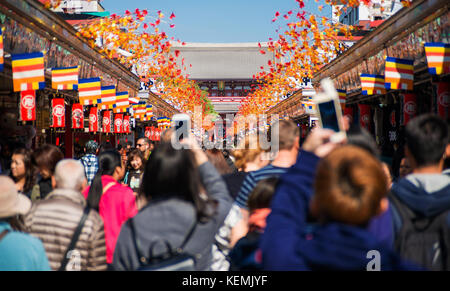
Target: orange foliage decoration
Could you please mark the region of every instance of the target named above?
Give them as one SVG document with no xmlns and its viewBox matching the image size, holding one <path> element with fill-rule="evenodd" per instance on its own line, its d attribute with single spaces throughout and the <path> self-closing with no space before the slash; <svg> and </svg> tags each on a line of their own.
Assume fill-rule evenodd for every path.
<svg viewBox="0 0 450 291">
<path fill-rule="evenodd" d="M 245 116 L 252 114 L 262 114 L 281 101 L 282 97 L 296 89 L 295 81 L 313 77 L 317 71 L 346 49 L 339 40 L 338 33 L 351 40 L 352 32 L 357 28 L 334 22 L 330 19 L 309 13 L 304 10 L 304 0 L 295 0 L 298 4 L 298 12 L 289 11 L 284 15 L 284 19 L 290 19 L 295 16 L 294 20 L 288 22 L 286 30 L 278 35 L 278 40 L 269 42 L 268 49 L 274 56 L 274 61 L 269 61 L 266 70 L 254 76 L 258 84 L 242 102 L 238 114 Z M 340 0 L 338 4 L 336 0 L 325 0 L 327 5 L 341 5 L 336 10 L 337 17 L 349 7 L 356 7 L 361 4 L 370 5 L 370 0 Z M 277 21 L 280 13 L 276 12 L 273 22 Z"/>
<path fill-rule="evenodd" d="M 115 58 L 129 68 L 135 68 L 139 74 L 145 78 L 157 76 L 159 82 L 164 88 L 164 92 L 160 97 L 182 112 L 193 113 L 195 106 L 201 106 L 205 111 L 206 103 L 202 96 L 202 91 L 196 86 L 194 81 L 188 79 L 183 72 L 186 71 L 184 60 L 178 61 L 179 51 L 171 50 L 174 40 L 161 30 L 161 25 L 166 24 L 173 28 L 174 24 L 164 22 L 164 14 L 158 10 L 153 17 L 147 10 L 136 9 L 132 12 L 126 10 L 123 16 L 113 14 L 107 18 L 102 18 L 92 23 L 78 27 L 78 34 L 88 40 L 92 47 L 96 46 L 95 41 L 101 39 L 102 43 L 101 52 L 110 58 Z M 173 12 L 169 18 L 170 22 L 176 16 Z"/>
</svg>

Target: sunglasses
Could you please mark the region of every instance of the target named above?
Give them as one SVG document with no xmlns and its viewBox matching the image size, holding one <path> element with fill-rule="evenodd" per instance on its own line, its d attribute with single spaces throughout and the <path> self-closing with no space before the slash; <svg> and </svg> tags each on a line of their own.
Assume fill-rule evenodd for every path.
<svg viewBox="0 0 450 291">
<path fill-rule="evenodd" d="M 136 144 L 137 148 L 138 147 L 144 146 L 144 144 Z"/>
</svg>

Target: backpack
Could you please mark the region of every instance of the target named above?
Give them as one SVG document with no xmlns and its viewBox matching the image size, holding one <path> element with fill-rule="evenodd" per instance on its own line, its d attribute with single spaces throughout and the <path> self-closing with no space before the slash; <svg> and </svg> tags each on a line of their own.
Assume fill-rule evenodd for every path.
<svg viewBox="0 0 450 291">
<path fill-rule="evenodd" d="M 153 248 L 161 241 L 156 241 L 151 244 L 150 247 L 149 257 L 144 256 L 141 247 L 140 241 L 136 235 L 135 226 L 134 228 L 133 218 L 128 220 L 138 257 L 140 266 L 138 267 L 137 271 L 195 271 L 195 257 L 192 255 L 184 252 L 184 247 L 193 233 L 197 224 L 196 220 L 186 236 L 180 247 L 174 249 L 167 240 L 162 240 L 166 248 L 166 252 L 158 256 L 153 256 Z"/>
<path fill-rule="evenodd" d="M 394 245 L 396 250 L 402 258 L 409 261 L 420 265 L 430 270 L 437 271 L 450 270 L 450 258 L 449 254 L 450 248 L 450 229 L 447 220 L 450 210 L 445 211 L 433 217 L 427 217 L 415 212 L 393 195 L 391 195 L 390 200 L 401 221 L 401 225 L 396 232 Z"/>
</svg>

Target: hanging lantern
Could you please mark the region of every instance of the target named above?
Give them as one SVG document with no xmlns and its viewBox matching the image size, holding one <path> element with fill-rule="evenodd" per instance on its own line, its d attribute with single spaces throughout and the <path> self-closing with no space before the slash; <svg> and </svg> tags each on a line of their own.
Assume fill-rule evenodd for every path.
<svg viewBox="0 0 450 291">
<path fill-rule="evenodd" d="M 83 108 L 81 104 L 73 104 L 72 107 L 72 128 L 75 129 L 82 129 L 83 127 L 84 119 Z"/>
<path fill-rule="evenodd" d="M 90 108 L 89 121 L 89 132 L 97 132 L 99 128 L 98 113 L 98 108 L 96 107 L 92 107 Z"/>
<path fill-rule="evenodd" d="M 360 115 L 360 119 L 359 119 L 361 127 L 362 127 L 370 131 L 370 125 L 371 113 L 370 106 L 368 105 L 362 104 L 358 104 Z"/>
<path fill-rule="evenodd" d="M 410 120 L 416 116 L 417 110 L 417 99 L 415 94 L 403 94 L 403 125 L 406 125 Z"/>
<path fill-rule="evenodd" d="M 438 113 L 444 120 L 448 120 L 450 117 L 449 109 L 450 99 L 450 84 L 447 82 L 437 82 L 436 85 L 438 112 Z"/>
<path fill-rule="evenodd" d="M 111 116 L 112 114 L 110 110 L 107 110 L 103 112 L 102 125 L 102 131 L 105 133 L 111 133 Z"/>
<path fill-rule="evenodd" d="M 123 122 L 123 132 L 128 134 L 129 132 L 130 134 L 130 116 L 126 115 L 125 117 L 124 115 Z"/>
<path fill-rule="evenodd" d="M 35 121 L 36 119 L 36 92 L 33 90 L 29 90 L 27 91 L 21 91 L 20 94 L 20 120 L 23 121 Z"/>
<path fill-rule="evenodd" d="M 64 98 L 55 98 L 51 100 L 52 108 L 52 122 L 51 127 L 56 128 L 66 127 L 65 126 L 65 109 Z"/>
<path fill-rule="evenodd" d="M 353 121 L 353 108 L 348 106 L 346 106 L 344 110 L 344 116 L 346 116 L 349 120 L 350 125 Z"/>
<path fill-rule="evenodd" d="M 117 133 L 123 133 L 123 114 L 115 114 L 114 117 L 114 132 Z"/>
<path fill-rule="evenodd" d="M 144 136 L 151 140 L 152 140 L 151 137 L 151 127 L 145 127 L 145 131 Z"/>
</svg>

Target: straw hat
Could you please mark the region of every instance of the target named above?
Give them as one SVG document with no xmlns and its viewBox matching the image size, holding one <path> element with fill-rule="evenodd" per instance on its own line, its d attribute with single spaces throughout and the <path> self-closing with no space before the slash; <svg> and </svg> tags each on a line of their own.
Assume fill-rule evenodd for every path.
<svg viewBox="0 0 450 291">
<path fill-rule="evenodd" d="M 17 192 L 16 187 L 12 179 L 6 176 L 0 176 L 0 218 L 5 218 L 12 217 L 19 214 L 27 214 L 31 207 L 31 200 L 24 195 Z"/>
</svg>

